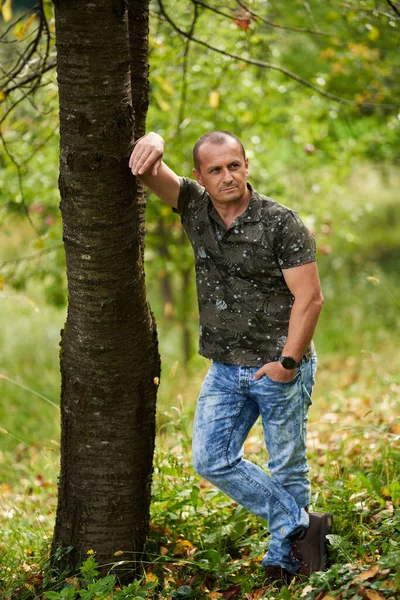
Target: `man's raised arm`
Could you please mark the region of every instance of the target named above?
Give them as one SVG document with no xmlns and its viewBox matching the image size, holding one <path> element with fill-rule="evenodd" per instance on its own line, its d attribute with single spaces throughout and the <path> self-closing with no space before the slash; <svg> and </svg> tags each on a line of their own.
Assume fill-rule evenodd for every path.
<svg viewBox="0 0 400 600">
<path fill-rule="evenodd" d="M 143 183 L 159 198 L 173 208 L 177 207 L 178 200 L 180 189 L 180 179 L 162 160 L 164 149 L 164 141 L 162 137 L 156 133 L 151 132 L 136 142 L 134 149 L 130 157 L 129 166 L 134 176 L 138 176 Z"/>
</svg>

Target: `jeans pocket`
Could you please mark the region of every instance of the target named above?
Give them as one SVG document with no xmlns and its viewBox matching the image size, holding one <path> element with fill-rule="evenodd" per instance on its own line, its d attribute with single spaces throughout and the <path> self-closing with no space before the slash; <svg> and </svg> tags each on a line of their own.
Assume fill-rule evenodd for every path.
<svg viewBox="0 0 400 600">
<path fill-rule="evenodd" d="M 265 374 L 262 376 L 266 378 L 265 379 L 273 384 L 280 386 L 283 385 L 283 386 L 287 386 L 291 385 L 296 382 L 299 377 L 300 373 L 301 372 L 298 368 L 294 376 L 291 380 L 287 381 L 281 381 L 275 380 L 269 377 L 269 376 Z"/>
</svg>

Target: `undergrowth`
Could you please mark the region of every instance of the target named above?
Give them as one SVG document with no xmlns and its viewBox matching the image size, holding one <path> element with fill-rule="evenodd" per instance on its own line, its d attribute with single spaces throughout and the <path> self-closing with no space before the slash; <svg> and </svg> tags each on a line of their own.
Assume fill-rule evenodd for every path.
<svg viewBox="0 0 400 600">
<path fill-rule="evenodd" d="M 169 424 L 160 430 L 154 466 L 152 513 L 150 530 L 142 567 L 142 575 L 128 585 L 119 584 L 118 573 L 125 565 L 128 573 L 132 563 L 124 553 L 116 551 L 115 564 L 110 565 L 106 577 L 99 577 L 102 565 L 98 565 L 94 551 L 86 557 L 77 574 L 57 573 L 50 569 L 48 550 L 54 520 L 55 488 L 58 458 L 57 449 L 18 445 L 14 452 L 2 453 L 0 460 L 1 475 L 7 474 L 8 482 L 0 485 L 0 510 L 2 521 L 0 592 L 3 600 L 133 600 L 140 598 L 171 600 L 176 598 L 244 600 L 304 598 L 308 600 L 397 598 L 400 587 L 400 428 L 396 367 L 377 370 L 376 363 L 383 364 L 380 357 L 365 354 L 359 361 L 330 361 L 329 369 L 322 367 L 320 377 L 322 385 L 330 384 L 331 393 L 316 393 L 309 431 L 309 454 L 312 477 L 312 511 L 331 511 L 334 515 L 334 529 L 329 537 L 330 567 L 327 572 L 313 574 L 310 579 L 295 579 L 289 589 L 264 588 L 261 559 L 268 545 L 268 525 L 240 507 L 195 474 L 190 463 L 190 413 L 174 408 L 163 420 Z M 265 467 L 267 459 L 262 440 L 261 424 L 257 423 L 245 445 L 246 456 Z"/>
</svg>

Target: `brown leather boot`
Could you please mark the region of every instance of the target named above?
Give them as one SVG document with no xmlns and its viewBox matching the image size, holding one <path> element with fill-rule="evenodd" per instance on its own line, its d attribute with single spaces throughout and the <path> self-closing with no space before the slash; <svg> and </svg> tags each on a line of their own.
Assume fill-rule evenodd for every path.
<svg viewBox="0 0 400 600">
<path fill-rule="evenodd" d="M 326 536 L 331 532 L 333 520 L 332 514 L 328 513 L 309 513 L 310 523 L 303 538 L 292 542 L 292 549 L 294 558 L 300 563 L 300 567 L 298 574 L 309 576 L 312 572 L 326 570 L 327 566 L 327 543 Z"/>
</svg>

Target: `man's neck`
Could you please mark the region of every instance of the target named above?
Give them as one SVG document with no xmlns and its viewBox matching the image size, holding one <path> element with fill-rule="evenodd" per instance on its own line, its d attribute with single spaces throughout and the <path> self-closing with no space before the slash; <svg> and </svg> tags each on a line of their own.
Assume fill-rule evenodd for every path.
<svg viewBox="0 0 400 600">
<path fill-rule="evenodd" d="M 220 203 L 211 198 L 211 202 L 221 218 L 227 229 L 231 226 L 233 222 L 237 217 L 245 212 L 248 207 L 250 203 L 251 197 L 251 191 L 247 188 L 245 195 L 236 202 L 232 203 Z"/>
</svg>

